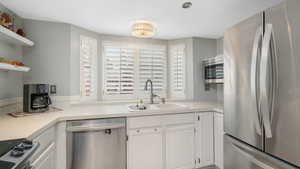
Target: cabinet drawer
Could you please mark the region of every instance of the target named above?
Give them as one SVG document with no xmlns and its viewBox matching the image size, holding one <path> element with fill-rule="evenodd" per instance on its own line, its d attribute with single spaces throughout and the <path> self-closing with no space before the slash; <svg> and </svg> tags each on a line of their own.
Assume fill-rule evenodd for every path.
<svg viewBox="0 0 300 169">
<path fill-rule="evenodd" d="M 163 116 L 145 116 L 143 117 L 133 117 L 127 118 L 127 126 L 129 129 L 136 128 L 152 127 L 159 126 L 161 125 L 162 117 Z"/>
<path fill-rule="evenodd" d="M 130 136 L 137 135 L 149 134 L 154 133 L 159 133 L 161 132 L 161 128 L 157 127 L 158 128 L 150 128 L 136 129 L 132 129 L 128 131 L 128 133 Z"/>
<path fill-rule="evenodd" d="M 37 157 L 31 165 L 37 168 L 42 168 L 38 166 L 40 166 L 46 161 L 44 160 L 48 160 L 47 159 L 52 157 L 55 151 L 55 145 L 56 144 L 52 143 L 40 154 L 41 155 Z M 48 164 L 54 166 L 54 161 L 51 161 L 51 164 Z M 53 158 L 52 160 L 54 160 Z M 51 166 L 50 168 L 52 168 Z"/>
<path fill-rule="evenodd" d="M 48 129 L 44 131 L 44 132 L 34 139 L 34 141 L 39 142 L 40 145 L 37 150 L 34 154 L 31 159 L 33 160 L 37 159 L 37 158 L 41 153 L 45 151 L 48 146 L 49 148 L 49 145 L 55 142 L 55 129 L 56 128 L 52 127 Z"/>
<path fill-rule="evenodd" d="M 163 124 L 166 125 L 170 125 L 187 124 L 194 124 L 194 117 L 195 117 L 194 113 L 188 113 L 184 114 L 180 114 L 172 115 L 168 115 L 164 116 L 163 120 Z"/>
</svg>

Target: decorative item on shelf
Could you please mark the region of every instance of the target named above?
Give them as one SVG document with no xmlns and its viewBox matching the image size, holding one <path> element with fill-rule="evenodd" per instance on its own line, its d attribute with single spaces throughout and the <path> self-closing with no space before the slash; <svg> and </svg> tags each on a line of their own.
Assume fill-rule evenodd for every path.
<svg viewBox="0 0 300 169">
<path fill-rule="evenodd" d="M 4 27 L 13 31 L 14 26 L 13 25 L 13 21 L 12 17 L 8 14 L 4 12 L 2 13 L 1 14 L 0 21 L 0 25 L 4 26 Z"/>
<path fill-rule="evenodd" d="M 9 60 L 2 58 L 0 58 L 0 63 L 4 63 L 17 66 L 25 66 L 22 62 L 14 60 Z"/>
<path fill-rule="evenodd" d="M 26 37 L 26 33 L 22 30 L 24 29 L 18 29 L 16 33 L 21 36 L 24 37 Z"/>
</svg>

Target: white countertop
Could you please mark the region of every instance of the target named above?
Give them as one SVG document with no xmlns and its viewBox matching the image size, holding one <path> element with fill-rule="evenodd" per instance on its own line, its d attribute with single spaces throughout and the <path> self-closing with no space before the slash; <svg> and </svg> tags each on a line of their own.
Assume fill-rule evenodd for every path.
<svg viewBox="0 0 300 169">
<path fill-rule="evenodd" d="M 178 113 L 199 112 L 204 112 L 211 111 L 223 113 L 223 109 L 220 105 L 212 103 L 204 102 L 176 102 L 179 104 L 187 106 L 179 109 L 166 109 L 163 111 L 147 111 L 133 112 L 129 111 L 128 106 L 130 104 L 92 104 L 76 105 L 65 107 L 63 111 L 57 112 L 37 114 L 36 115 L 16 118 L 12 117 L 8 115 L 0 115 L 0 141 L 24 138 L 31 139 L 37 136 L 46 129 L 61 121 L 87 119 L 103 118 L 122 117 L 142 116 L 155 115 L 174 114 Z"/>
</svg>

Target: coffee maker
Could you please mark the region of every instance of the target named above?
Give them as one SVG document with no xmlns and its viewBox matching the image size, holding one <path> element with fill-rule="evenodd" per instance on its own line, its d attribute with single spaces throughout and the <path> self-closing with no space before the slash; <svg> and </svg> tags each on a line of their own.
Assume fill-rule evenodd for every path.
<svg viewBox="0 0 300 169">
<path fill-rule="evenodd" d="M 49 110 L 49 105 L 51 105 L 52 104 L 51 99 L 49 95 L 49 85 L 47 84 L 26 84 L 25 83 L 23 93 L 24 91 L 23 100 L 23 111 L 26 112 L 32 113 L 39 112 L 44 112 Z"/>
</svg>

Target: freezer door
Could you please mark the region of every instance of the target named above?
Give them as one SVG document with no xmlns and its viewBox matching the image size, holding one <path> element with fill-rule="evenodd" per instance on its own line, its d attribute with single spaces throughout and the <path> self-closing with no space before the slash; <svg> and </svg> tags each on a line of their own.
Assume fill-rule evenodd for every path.
<svg viewBox="0 0 300 169">
<path fill-rule="evenodd" d="M 224 67 L 225 73 L 224 80 L 224 112 L 225 132 L 230 135 L 258 148 L 262 150 L 262 131 L 260 123 L 260 118 L 258 102 L 259 96 L 258 81 L 259 81 L 258 77 L 262 38 L 262 14 L 258 14 L 236 25 L 225 32 L 224 39 Z"/>
<path fill-rule="evenodd" d="M 300 167 L 300 9 L 300 0 L 287 0 L 287 1 L 266 11 L 266 25 L 269 25 L 272 29 L 266 30 L 266 36 L 272 32 L 273 32 L 273 39 L 275 48 L 273 52 L 267 52 L 270 54 L 276 54 L 278 62 L 277 69 L 278 83 L 276 91 L 275 90 L 276 101 L 273 108 L 266 117 L 270 127 L 266 126 L 266 129 L 270 128 L 271 136 L 272 137 L 266 138 L 266 152 L 292 163 Z M 272 51 L 272 40 L 266 45 L 270 45 Z"/>
<path fill-rule="evenodd" d="M 229 136 L 225 135 L 224 140 L 224 169 L 296 169 L 296 168 L 290 165 L 272 157 L 248 145 L 238 141 L 233 138 Z"/>
</svg>

